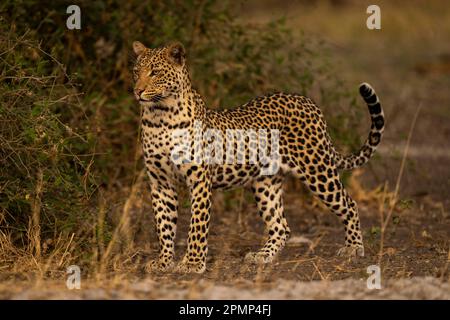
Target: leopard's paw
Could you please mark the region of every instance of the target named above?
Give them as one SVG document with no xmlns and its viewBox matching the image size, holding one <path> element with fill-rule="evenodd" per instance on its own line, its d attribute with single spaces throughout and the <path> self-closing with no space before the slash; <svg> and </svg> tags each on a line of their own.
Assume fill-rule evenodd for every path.
<svg viewBox="0 0 450 320">
<path fill-rule="evenodd" d="M 337 255 L 340 256 L 352 258 L 363 257 L 364 255 L 364 248 L 361 244 L 360 246 L 345 246 L 338 250 Z"/>
<path fill-rule="evenodd" d="M 245 261 L 249 263 L 262 264 L 266 264 L 270 263 L 274 260 L 274 256 L 270 255 L 269 253 L 265 252 L 257 251 L 259 252 L 251 252 L 247 253 L 244 259 Z"/>
<path fill-rule="evenodd" d="M 159 258 L 161 259 L 153 260 L 149 261 L 145 266 L 145 271 L 149 273 L 156 272 L 165 272 L 169 271 L 173 269 L 174 265 L 173 259 L 165 259 Z"/>
<path fill-rule="evenodd" d="M 200 274 L 205 272 L 206 268 L 206 263 L 202 261 L 198 262 L 195 262 L 183 261 L 179 263 L 175 269 L 176 272 L 181 273 L 198 273 Z"/>
</svg>

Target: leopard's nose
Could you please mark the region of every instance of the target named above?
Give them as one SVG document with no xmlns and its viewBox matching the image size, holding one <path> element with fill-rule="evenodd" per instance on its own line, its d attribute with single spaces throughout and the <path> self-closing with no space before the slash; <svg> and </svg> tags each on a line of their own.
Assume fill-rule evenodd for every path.
<svg viewBox="0 0 450 320">
<path fill-rule="evenodd" d="M 137 87 L 134 91 L 135 95 L 138 100 L 140 99 L 141 95 L 144 91 L 144 89 L 138 88 Z"/>
</svg>

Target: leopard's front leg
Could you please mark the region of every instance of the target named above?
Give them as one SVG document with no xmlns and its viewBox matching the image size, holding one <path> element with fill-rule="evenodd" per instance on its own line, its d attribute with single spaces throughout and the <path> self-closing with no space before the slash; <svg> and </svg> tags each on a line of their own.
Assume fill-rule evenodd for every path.
<svg viewBox="0 0 450 320">
<path fill-rule="evenodd" d="M 187 251 L 183 259 L 177 267 L 178 272 L 188 273 L 192 272 L 199 273 L 203 273 L 206 269 L 206 258 L 208 250 L 207 241 L 210 217 L 211 199 L 211 194 L 212 184 L 208 168 L 207 166 L 192 166 L 187 172 L 187 181 L 190 189 L 191 211 L 191 220 L 188 238 Z"/>
<path fill-rule="evenodd" d="M 176 233 L 178 202 L 177 193 L 175 187 L 170 185 L 152 184 L 151 188 L 152 204 L 155 220 L 155 227 L 159 242 L 159 256 L 157 260 L 150 261 L 146 266 L 146 271 L 166 271 L 172 268 L 174 264 L 173 260 L 174 256 L 174 241 Z"/>
</svg>

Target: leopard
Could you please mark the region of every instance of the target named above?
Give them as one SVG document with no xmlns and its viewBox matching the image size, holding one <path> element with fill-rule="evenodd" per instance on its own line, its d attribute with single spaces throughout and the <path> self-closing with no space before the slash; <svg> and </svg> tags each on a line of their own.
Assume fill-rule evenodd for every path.
<svg viewBox="0 0 450 320">
<path fill-rule="evenodd" d="M 182 43 L 174 41 L 152 49 L 135 40 L 132 45 L 135 56 L 133 71 L 134 96 L 140 105 L 141 113 L 141 141 L 146 171 L 150 185 L 151 206 L 153 211 L 159 250 L 157 258 L 146 263 L 144 269 L 149 272 L 205 273 L 213 190 L 240 187 L 249 188 L 253 192 L 259 214 L 265 227 L 265 243 L 258 251 L 246 253 L 243 260 L 249 263 L 266 265 L 274 261 L 286 244 L 291 232 L 285 215 L 283 203 L 283 186 L 288 175 L 299 179 L 324 206 L 337 216 L 344 226 L 345 236 L 344 246 L 337 251 L 338 255 L 353 258 L 364 256 L 364 248 L 357 204 L 345 189 L 339 174 L 339 170 L 350 170 L 364 165 L 372 157 L 381 141 L 385 126 L 385 117 L 378 96 L 368 83 L 362 83 L 359 87 L 359 93 L 367 105 L 371 121 L 368 137 L 358 151 L 345 155 L 338 152 L 331 140 L 323 113 L 312 99 L 299 94 L 276 92 L 255 98 L 240 106 L 232 108 L 207 108 L 203 98 L 194 88 L 190 76 L 186 51 Z M 196 151 L 206 150 L 212 141 L 221 139 L 204 134 L 210 130 L 222 135 L 222 142 L 229 131 L 258 133 L 264 131 L 257 140 L 267 147 L 274 146 L 274 161 L 264 161 L 264 154 L 255 161 L 251 162 L 250 133 L 244 140 L 244 147 L 240 150 L 237 141 L 228 142 L 224 147 L 237 150 L 234 161 L 221 161 L 225 156 L 218 151 L 209 153 L 219 161 L 210 161 L 194 156 Z M 179 263 L 175 263 L 175 239 L 177 228 L 179 201 L 178 196 L 180 185 L 188 191 L 190 203 L 190 218 L 186 251 Z M 188 138 L 180 149 L 179 132 L 183 132 Z M 181 150 L 185 150 L 184 157 L 180 162 Z"/>
</svg>

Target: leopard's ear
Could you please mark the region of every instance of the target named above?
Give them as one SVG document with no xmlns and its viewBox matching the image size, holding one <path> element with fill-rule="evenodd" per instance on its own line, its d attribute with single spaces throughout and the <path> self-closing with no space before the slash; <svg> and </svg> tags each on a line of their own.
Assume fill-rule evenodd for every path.
<svg viewBox="0 0 450 320">
<path fill-rule="evenodd" d="M 136 55 L 137 56 L 141 55 L 147 48 L 140 42 L 138 41 L 134 41 L 133 44 L 133 50 Z"/>
<path fill-rule="evenodd" d="M 185 51 L 184 47 L 181 43 L 177 42 L 174 42 L 167 47 L 168 57 L 170 61 L 180 66 L 183 66 L 185 62 Z"/>
</svg>

